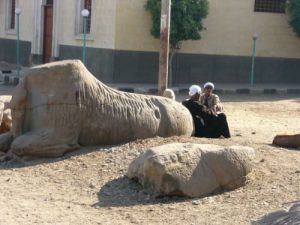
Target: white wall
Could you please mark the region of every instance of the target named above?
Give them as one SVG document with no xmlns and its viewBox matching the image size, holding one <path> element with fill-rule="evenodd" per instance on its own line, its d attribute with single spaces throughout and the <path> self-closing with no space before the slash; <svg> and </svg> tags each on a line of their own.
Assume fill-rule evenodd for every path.
<svg viewBox="0 0 300 225">
<path fill-rule="evenodd" d="M 288 23 L 288 18 L 286 14 L 274 13 L 262 13 L 254 12 L 254 0 L 209 0 L 210 4 L 210 10 L 207 19 L 203 22 L 207 30 L 201 31 L 202 39 L 199 41 L 188 41 L 184 42 L 180 51 L 184 53 L 201 54 L 234 55 L 249 56 L 252 54 L 252 36 L 254 32 L 258 33 L 259 37 L 257 41 L 257 56 L 274 57 L 300 58 L 300 40 L 293 32 Z M 159 51 L 159 41 L 155 39 L 150 35 L 151 23 L 151 17 L 149 13 L 145 11 L 144 6 L 147 0 L 117 0 L 116 41 L 116 48 L 123 50 L 148 51 Z"/>
<path fill-rule="evenodd" d="M 116 7 L 115 0 L 94 0 L 92 4 L 93 4 L 92 15 L 92 27 L 91 33 L 88 37 L 87 46 L 89 47 L 106 48 L 113 49 L 115 46 L 114 35 L 115 37 L 115 19 Z M 69 45 L 82 46 L 82 36 L 76 36 L 75 33 L 76 15 L 77 9 L 75 0 L 65 0 L 60 2 L 61 6 L 60 15 L 61 20 L 60 29 L 60 44 L 65 45 Z"/>
</svg>

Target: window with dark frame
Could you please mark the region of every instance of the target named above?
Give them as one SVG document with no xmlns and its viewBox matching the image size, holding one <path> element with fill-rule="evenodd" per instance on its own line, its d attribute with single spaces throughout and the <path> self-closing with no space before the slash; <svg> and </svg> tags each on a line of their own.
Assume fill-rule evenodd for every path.
<svg viewBox="0 0 300 225">
<path fill-rule="evenodd" d="M 255 12 L 262 12 L 279 13 L 285 13 L 285 8 L 286 0 L 255 0 L 255 4 L 254 9 Z"/>
<path fill-rule="evenodd" d="M 89 12 L 89 16 L 87 18 L 87 33 L 90 33 L 91 29 L 91 23 L 92 7 L 92 0 L 84 0 L 84 9 L 87 9 Z M 84 32 L 83 30 L 82 33 Z"/>
<path fill-rule="evenodd" d="M 15 0 L 11 0 L 10 5 L 10 16 L 9 25 L 9 29 L 15 29 L 15 12 L 16 4 Z"/>
</svg>

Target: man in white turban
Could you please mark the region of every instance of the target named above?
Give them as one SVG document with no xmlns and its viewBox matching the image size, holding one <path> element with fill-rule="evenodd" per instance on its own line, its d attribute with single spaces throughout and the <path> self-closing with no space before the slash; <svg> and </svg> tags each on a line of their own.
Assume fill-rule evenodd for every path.
<svg viewBox="0 0 300 225">
<path fill-rule="evenodd" d="M 201 87 L 197 85 L 192 85 L 189 89 L 189 96 L 194 96 L 195 94 L 199 94 L 200 96 L 201 92 Z"/>
<path fill-rule="evenodd" d="M 195 131 L 194 136 L 198 137 L 217 138 L 222 137 L 229 138 L 230 136 L 229 130 L 226 118 L 221 117 L 217 114 L 211 113 L 211 111 L 207 109 L 207 107 L 200 102 L 201 88 L 197 85 L 192 85 L 189 89 L 189 94 L 190 98 L 181 102 L 190 112 L 193 118 Z"/>
<path fill-rule="evenodd" d="M 191 113 L 193 118 L 194 124 L 194 136 L 199 137 L 204 137 L 205 135 L 204 130 L 205 132 L 205 127 L 204 118 L 206 113 L 204 111 L 204 107 L 199 101 L 199 100 L 201 93 L 201 87 L 197 85 L 191 85 L 189 89 L 189 93 L 188 93 L 190 97 L 189 99 L 183 101 L 182 103 Z"/>
<path fill-rule="evenodd" d="M 218 119 L 220 124 L 222 124 L 222 132 L 224 137 L 230 137 L 230 133 L 226 115 L 222 112 L 223 108 L 222 104 L 221 104 L 219 96 L 213 93 L 214 88 L 215 90 L 215 85 L 211 82 L 206 82 L 204 85 L 204 92 L 205 93 L 201 94 L 200 99 L 201 104 L 205 105 L 207 108 L 211 113 L 216 115 Z"/>
<path fill-rule="evenodd" d="M 212 113 L 216 114 L 217 112 L 221 112 L 223 108 L 218 95 L 214 94 L 213 91 L 215 87 L 213 83 L 209 82 L 208 82 L 204 84 L 204 93 L 200 96 L 200 100 L 201 104 L 205 105 Z"/>
</svg>

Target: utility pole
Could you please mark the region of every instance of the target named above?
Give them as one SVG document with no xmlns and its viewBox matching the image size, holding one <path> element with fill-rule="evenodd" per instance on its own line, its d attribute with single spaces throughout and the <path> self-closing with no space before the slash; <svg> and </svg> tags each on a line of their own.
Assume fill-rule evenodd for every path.
<svg viewBox="0 0 300 225">
<path fill-rule="evenodd" d="M 170 29 L 171 9 L 171 0 L 162 0 L 161 3 L 161 16 L 160 37 L 160 49 L 159 68 L 158 89 L 158 95 L 162 95 L 164 91 L 167 87 L 168 81 L 168 72 L 169 50 Z"/>
</svg>

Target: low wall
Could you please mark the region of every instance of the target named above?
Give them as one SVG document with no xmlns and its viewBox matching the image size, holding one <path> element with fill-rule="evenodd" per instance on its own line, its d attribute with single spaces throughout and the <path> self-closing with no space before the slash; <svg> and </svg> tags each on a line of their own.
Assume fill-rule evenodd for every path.
<svg viewBox="0 0 300 225">
<path fill-rule="evenodd" d="M 13 64 L 16 64 L 16 47 L 17 45 L 16 40 L 10 39 L 4 39 L 0 38 L 0 61 L 2 61 Z M 27 41 L 20 41 L 20 64 L 23 66 L 29 66 L 30 62 L 31 42 Z"/>
<path fill-rule="evenodd" d="M 99 48 L 87 48 L 86 55 L 86 66 L 97 78 L 105 82 L 113 83 L 141 83 L 156 84 L 158 80 L 159 52 L 128 51 L 107 49 Z M 249 83 L 251 70 L 251 57 L 243 56 L 214 55 L 196 54 L 187 54 L 179 53 L 174 56 L 173 63 L 173 73 L 172 80 L 174 85 L 178 84 L 201 83 L 208 81 L 223 83 Z M 254 79 L 255 83 L 300 83 L 300 78 L 299 74 L 300 68 L 300 59 L 286 58 L 260 57 L 256 57 Z M 16 63 L 16 40 L 0 39 L 0 61 L 5 61 L 9 63 Z M 28 66 L 31 62 L 36 63 L 41 63 L 42 56 L 30 55 L 31 42 L 20 41 L 20 61 L 23 66 Z M 82 59 L 82 47 L 76 46 L 60 45 L 60 57 L 54 60 L 67 59 Z"/>
</svg>

